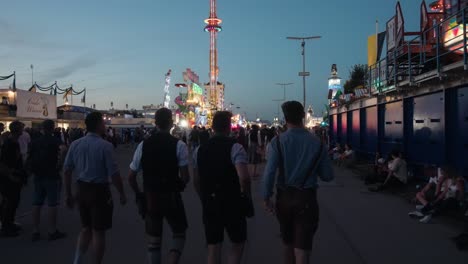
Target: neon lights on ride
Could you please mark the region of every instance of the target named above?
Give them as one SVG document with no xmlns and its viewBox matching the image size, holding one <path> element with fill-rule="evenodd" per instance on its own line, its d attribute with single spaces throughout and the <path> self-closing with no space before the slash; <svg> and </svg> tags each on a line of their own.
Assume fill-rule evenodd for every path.
<svg viewBox="0 0 468 264">
<path fill-rule="evenodd" d="M 164 107 L 168 108 L 170 103 L 170 99 L 169 90 L 171 78 L 170 76 L 171 74 L 171 69 L 169 69 L 169 70 L 165 76 L 165 82 L 164 93 L 165 91 L 164 100 Z"/>
<path fill-rule="evenodd" d="M 192 85 L 192 91 L 194 94 L 201 95 L 203 94 L 203 90 L 198 84 L 194 83 Z"/>
</svg>

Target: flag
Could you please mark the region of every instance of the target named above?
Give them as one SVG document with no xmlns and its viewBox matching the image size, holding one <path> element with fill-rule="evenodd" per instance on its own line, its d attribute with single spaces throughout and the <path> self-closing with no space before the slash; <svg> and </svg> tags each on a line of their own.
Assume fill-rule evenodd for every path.
<svg viewBox="0 0 468 264">
<path fill-rule="evenodd" d="M 84 104 L 86 103 L 86 91 L 85 91 L 82 98 L 81 102 Z"/>
<path fill-rule="evenodd" d="M 364 97 L 368 95 L 368 89 L 355 89 L 354 94 L 355 92 L 355 97 L 360 98 L 360 97 Z"/>
<path fill-rule="evenodd" d="M 367 45 L 368 49 L 368 63 L 367 61 L 368 66 L 372 66 L 372 65 L 376 64 L 377 60 L 377 34 L 376 36 L 375 34 L 368 37 Z"/>
<path fill-rule="evenodd" d="M 344 93 L 343 98 L 346 102 L 349 102 L 351 99 L 351 95 L 353 94 L 345 94 Z"/>
<path fill-rule="evenodd" d="M 368 43 L 367 41 L 368 49 L 368 66 L 371 66 L 377 63 L 380 59 L 386 34 L 386 31 L 375 34 L 374 34 L 368 37 Z"/>
<path fill-rule="evenodd" d="M 12 88 L 13 91 L 16 92 L 16 74 L 14 73 L 13 83 Z"/>
<path fill-rule="evenodd" d="M 377 61 L 380 61 L 383 49 L 383 47 L 386 35 L 386 31 L 382 31 L 384 32 L 380 32 L 377 37 L 377 46 L 378 44 L 377 51 Z"/>
<path fill-rule="evenodd" d="M 334 100 L 338 100 L 342 94 L 342 91 L 340 90 L 338 90 L 334 98 L 332 99 Z"/>
<path fill-rule="evenodd" d="M 36 85 L 35 85 L 31 86 L 31 88 L 27 91 L 32 92 L 37 92 L 37 90 Z"/>
</svg>

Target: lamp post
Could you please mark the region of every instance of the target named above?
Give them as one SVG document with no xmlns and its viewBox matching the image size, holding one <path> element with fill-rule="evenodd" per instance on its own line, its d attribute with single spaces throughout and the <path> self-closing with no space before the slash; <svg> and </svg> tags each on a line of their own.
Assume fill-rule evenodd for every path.
<svg viewBox="0 0 468 264">
<path fill-rule="evenodd" d="M 303 61 L 303 71 L 299 73 L 300 74 L 298 75 L 303 77 L 303 103 L 304 109 L 306 106 L 306 77 L 309 76 L 310 76 L 310 72 L 306 72 L 305 69 L 305 48 L 306 40 L 319 39 L 322 37 L 320 36 L 314 36 L 310 37 L 287 37 L 287 39 L 292 40 L 301 40 L 302 53 Z"/>
<path fill-rule="evenodd" d="M 282 86 L 284 91 L 284 101 L 286 101 L 286 86 L 292 85 L 295 83 L 276 83 L 276 85 Z"/>
<path fill-rule="evenodd" d="M 30 65 L 32 77 L 32 85 L 34 85 L 34 73 L 33 75 L 34 71 L 34 68 L 33 64 Z"/>
<path fill-rule="evenodd" d="M 277 115 L 279 119 L 280 113 L 280 102 L 282 102 L 285 100 L 281 99 L 274 99 L 271 101 L 277 102 L 277 108 L 278 106 L 277 111 Z"/>
</svg>

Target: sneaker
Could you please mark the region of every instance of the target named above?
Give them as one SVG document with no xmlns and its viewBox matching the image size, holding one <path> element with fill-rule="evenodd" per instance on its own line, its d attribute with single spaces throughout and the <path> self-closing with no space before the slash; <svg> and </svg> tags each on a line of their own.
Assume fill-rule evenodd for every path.
<svg viewBox="0 0 468 264">
<path fill-rule="evenodd" d="M 57 230 L 53 233 L 49 233 L 48 238 L 49 241 L 52 241 L 65 238 L 66 236 L 66 234 L 61 232 Z"/>
<path fill-rule="evenodd" d="M 34 232 L 32 235 L 32 242 L 35 242 L 40 240 L 41 238 L 40 233 L 38 232 Z"/>
<path fill-rule="evenodd" d="M 423 215 L 420 211 L 414 211 L 409 213 L 408 212 L 408 216 L 412 218 L 420 218 L 424 217 L 424 213 Z"/>
<path fill-rule="evenodd" d="M 418 222 L 426 224 L 430 222 L 432 218 L 432 217 L 431 215 L 427 215 L 425 216 Z"/>
<path fill-rule="evenodd" d="M 423 205 L 416 205 L 416 210 L 420 211 L 426 206 Z"/>
</svg>

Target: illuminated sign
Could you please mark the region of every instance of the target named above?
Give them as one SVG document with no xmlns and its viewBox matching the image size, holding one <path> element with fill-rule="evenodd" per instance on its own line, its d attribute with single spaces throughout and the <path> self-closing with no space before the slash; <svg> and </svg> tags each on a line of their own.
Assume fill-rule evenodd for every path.
<svg viewBox="0 0 468 264">
<path fill-rule="evenodd" d="M 456 16 L 447 22 L 444 26 L 445 31 L 444 36 L 444 46 L 448 48 L 449 50 L 454 51 L 457 53 L 463 53 L 463 36 L 464 32 L 466 35 L 466 29 L 465 29 L 463 24 L 458 24 Z"/>
<path fill-rule="evenodd" d="M 337 90 L 342 89 L 341 80 L 340 78 L 329 78 L 328 85 L 328 89 Z"/>
<path fill-rule="evenodd" d="M 188 81 L 189 80 L 194 83 L 199 83 L 199 76 L 189 68 L 187 68 L 185 73 L 184 71 L 183 75 L 184 81 Z"/>
<path fill-rule="evenodd" d="M 194 94 L 201 95 L 203 94 L 203 90 L 198 84 L 194 83 L 192 85 L 192 90 Z"/>
</svg>

